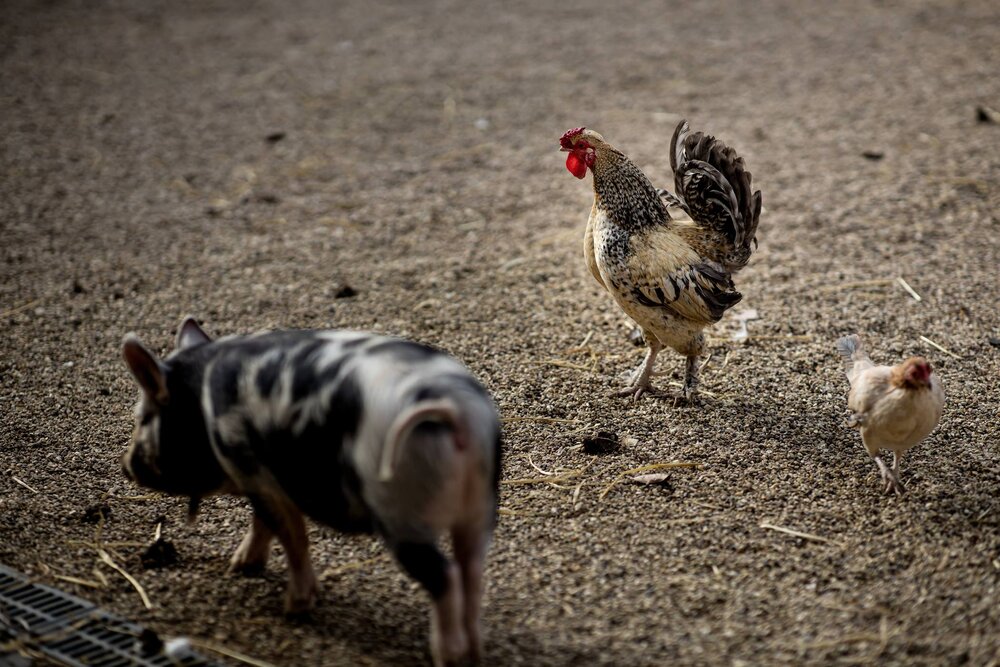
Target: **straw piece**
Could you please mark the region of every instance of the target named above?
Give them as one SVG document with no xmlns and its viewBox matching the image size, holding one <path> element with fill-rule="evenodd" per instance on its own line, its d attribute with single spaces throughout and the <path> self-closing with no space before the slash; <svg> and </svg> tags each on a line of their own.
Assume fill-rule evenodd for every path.
<svg viewBox="0 0 1000 667">
<path fill-rule="evenodd" d="M 961 356 L 943 347 L 937 343 L 920 334 L 919 339 L 944 353 L 949 355 L 955 358 L 961 359 Z"/>
<path fill-rule="evenodd" d="M 380 560 L 381 560 L 382 554 L 373 557 L 343 564 L 339 566 L 328 568 L 320 577 L 321 580 L 362 569 Z"/>
<path fill-rule="evenodd" d="M 563 368 L 567 368 L 577 370 L 588 372 L 592 372 L 594 369 L 590 367 L 563 360 L 555 359 L 547 359 L 547 360 L 532 362 L 536 365 L 549 365 Z"/>
<path fill-rule="evenodd" d="M 56 579 L 92 588 L 102 588 L 105 586 L 101 583 L 96 581 L 84 579 L 72 576 L 66 575 L 53 574 L 52 577 Z"/>
<path fill-rule="evenodd" d="M 140 596 L 144 605 L 147 610 L 154 608 L 147 594 L 139 582 L 123 568 L 113 561 L 109 554 L 103 549 L 98 549 L 98 554 L 102 562 L 118 572 L 134 587 Z"/>
<path fill-rule="evenodd" d="M 500 420 L 505 423 L 524 421 L 543 423 L 564 423 L 568 424 L 573 423 L 582 423 L 580 420 L 574 419 L 552 418 L 548 417 L 508 417 Z"/>
<path fill-rule="evenodd" d="M 763 528 L 773 530 L 800 538 L 812 541 L 831 544 L 843 548 L 845 545 L 841 542 L 813 534 L 799 531 L 771 524 L 767 522 L 762 522 L 759 527 Z"/>
<path fill-rule="evenodd" d="M 906 291 L 907 291 L 914 300 L 918 302 L 922 301 L 922 297 L 901 277 L 897 277 L 896 280 L 899 285 Z"/>
<path fill-rule="evenodd" d="M 198 639 L 189 639 L 190 643 L 195 647 L 214 652 L 243 663 L 257 667 L 276 667 L 273 664 L 259 659 L 254 658 L 217 644 Z"/>
<path fill-rule="evenodd" d="M 657 470 L 675 468 L 702 468 L 703 464 L 696 462 L 675 461 L 673 462 L 651 464 L 627 470 L 621 473 L 610 483 L 606 486 L 598 496 L 598 500 L 602 500 L 610 491 L 613 488 L 619 484 L 627 477 L 631 475 Z"/>
<path fill-rule="evenodd" d="M 0 313 L 0 319 L 17 313 L 27 309 L 41 302 L 41 299 L 35 299 L 21 305 L 7 310 Z"/>
<path fill-rule="evenodd" d="M 11 477 L 15 482 L 29 490 L 34 493 L 39 493 L 38 490 L 29 485 L 25 482 L 21 480 L 17 477 L 12 475 Z"/>
</svg>

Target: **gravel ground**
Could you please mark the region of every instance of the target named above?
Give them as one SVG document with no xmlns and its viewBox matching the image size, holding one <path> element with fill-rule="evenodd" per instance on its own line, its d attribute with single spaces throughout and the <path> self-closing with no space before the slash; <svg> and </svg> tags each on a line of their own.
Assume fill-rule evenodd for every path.
<svg viewBox="0 0 1000 667">
<path fill-rule="evenodd" d="M 991 0 L 963 2 L 675 3 L 401 2 L 13 2 L 0 6 L 0 560 L 168 634 L 200 637 L 284 666 L 428 663 L 425 598 L 372 540 L 313 529 L 315 563 L 327 573 L 318 610 L 307 623 L 281 617 L 284 563 L 277 557 L 262 578 L 230 578 L 223 571 L 250 514 L 240 498 L 209 499 L 197 524 L 185 525 L 185 500 L 147 495 L 123 479 L 118 461 L 130 433 L 134 389 L 118 354 L 121 336 L 132 329 L 162 351 L 185 312 L 220 334 L 279 327 L 354 327 L 408 336 L 446 348 L 467 363 L 495 394 L 506 422 L 506 482 L 571 471 L 561 484 L 505 484 L 485 603 L 489 665 L 999 664 L 1000 658 L 1000 362 L 998 300 L 1000 253 L 1000 124 L 977 120 L 978 105 L 1000 110 L 1000 6 Z M 566 127 L 589 125 L 628 153 L 660 184 L 669 184 L 669 135 L 681 116 L 739 147 L 765 196 L 758 253 L 737 281 L 747 307 L 760 312 L 746 344 L 731 342 L 732 317 L 715 327 L 700 406 L 653 398 L 635 404 L 608 396 L 643 353 L 627 341 L 629 326 L 585 269 L 580 246 L 592 191 L 565 172 L 556 141 Z M 941 426 L 903 463 L 905 498 L 881 496 L 876 469 L 844 422 L 846 384 L 831 346 L 850 330 L 865 334 L 879 362 L 925 353 L 942 378 L 949 398 Z M 112 552 L 146 587 L 155 607 L 148 612 L 124 578 L 96 563 L 95 542 L 149 543 L 158 521 L 180 555 L 174 566 L 143 570 L 139 546 L 119 545 Z M 666 486 L 608 485 L 631 468 L 677 459 L 702 466 L 669 470 Z M 580 450 L 582 434 L 616 432 L 623 447 L 600 457 Z M 682 360 L 668 352 L 658 363 L 666 389 L 681 378 Z M 763 522 L 819 536 L 808 540 L 760 526 Z M 892 281 L 899 275 L 921 295 L 919 303 Z M 69 576 L 108 585 L 94 589 L 55 578 Z M 94 524 L 101 503 L 110 516 Z"/>
</svg>

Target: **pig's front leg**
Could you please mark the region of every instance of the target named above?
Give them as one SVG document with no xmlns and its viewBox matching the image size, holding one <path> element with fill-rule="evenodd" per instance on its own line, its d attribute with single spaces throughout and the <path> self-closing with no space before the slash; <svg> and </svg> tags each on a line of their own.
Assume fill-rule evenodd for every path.
<svg viewBox="0 0 1000 667">
<path fill-rule="evenodd" d="M 250 576 L 262 573 L 265 568 L 274 534 L 255 512 L 251 526 L 232 557 L 229 570 L 232 573 L 237 573 Z"/>
<path fill-rule="evenodd" d="M 289 569 L 289 582 L 285 603 L 285 613 L 292 615 L 300 614 L 310 611 L 315 605 L 318 589 L 318 582 L 311 563 L 306 527 L 302 513 L 287 497 L 275 495 L 253 495 L 249 497 L 256 515 L 278 539 L 285 551 Z"/>
<path fill-rule="evenodd" d="M 462 619 L 469 643 L 469 655 L 471 660 L 477 663 L 482 659 L 482 642 L 480 626 L 481 603 L 483 592 L 483 578 L 485 557 L 490 535 L 479 526 L 455 529 L 452 534 L 454 552 L 461 572 L 463 592 L 463 615 Z"/>
<path fill-rule="evenodd" d="M 430 646 L 434 665 L 438 667 L 455 664 L 469 653 L 469 640 L 463 622 L 463 599 L 461 573 L 456 563 L 447 559 L 433 543 L 422 543 L 404 542 L 390 546 L 403 569 L 427 590 L 432 599 Z"/>
</svg>

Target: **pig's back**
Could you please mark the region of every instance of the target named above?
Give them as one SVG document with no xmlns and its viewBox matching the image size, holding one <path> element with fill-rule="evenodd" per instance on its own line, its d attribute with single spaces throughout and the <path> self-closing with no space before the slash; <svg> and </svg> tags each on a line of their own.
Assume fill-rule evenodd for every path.
<svg viewBox="0 0 1000 667">
<path fill-rule="evenodd" d="M 308 515 L 343 531 L 370 531 L 373 520 L 364 502 L 356 459 L 379 455 L 382 443 L 378 436 L 387 429 L 396 413 L 409 403 L 456 391 L 469 396 L 478 393 L 489 396 L 460 363 L 440 351 L 418 343 L 356 331 L 284 331 L 221 339 L 210 345 L 217 346 L 204 376 L 203 402 L 216 454 L 227 468 L 234 468 L 244 484 L 259 485 L 261 494 L 276 483 Z"/>
</svg>

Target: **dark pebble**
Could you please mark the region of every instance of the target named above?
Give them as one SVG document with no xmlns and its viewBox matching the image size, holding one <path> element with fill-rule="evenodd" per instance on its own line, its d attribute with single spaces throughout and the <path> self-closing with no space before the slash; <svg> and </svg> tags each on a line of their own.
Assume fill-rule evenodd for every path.
<svg viewBox="0 0 1000 667">
<path fill-rule="evenodd" d="M 613 432 L 600 431 L 596 435 L 584 437 L 583 441 L 584 451 L 589 454 L 596 455 L 602 455 L 612 453 L 618 450 L 620 446 L 618 435 Z"/>
<path fill-rule="evenodd" d="M 153 569 L 170 566 L 176 563 L 178 559 L 177 551 L 174 545 L 170 541 L 166 540 L 161 537 L 149 545 L 143 552 L 140 557 L 141 563 L 144 569 Z"/>
<path fill-rule="evenodd" d="M 88 507 L 83 511 L 82 522 L 90 524 L 96 524 L 102 521 L 107 522 L 111 515 L 111 507 L 106 503 L 98 503 Z"/>
</svg>

